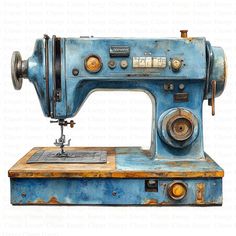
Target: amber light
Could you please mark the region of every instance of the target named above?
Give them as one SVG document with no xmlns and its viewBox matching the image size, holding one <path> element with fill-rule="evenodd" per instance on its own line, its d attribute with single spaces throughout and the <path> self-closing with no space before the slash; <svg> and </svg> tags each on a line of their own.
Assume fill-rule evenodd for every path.
<svg viewBox="0 0 236 236">
<path fill-rule="evenodd" d="M 85 68 L 88 72 L 93 73 L 95 73 L 101 70 L 102 66 L 102 63 L 100 57 L 95 55 L 92 55 L 88 56 L 85 60 Z"/>
</svg>

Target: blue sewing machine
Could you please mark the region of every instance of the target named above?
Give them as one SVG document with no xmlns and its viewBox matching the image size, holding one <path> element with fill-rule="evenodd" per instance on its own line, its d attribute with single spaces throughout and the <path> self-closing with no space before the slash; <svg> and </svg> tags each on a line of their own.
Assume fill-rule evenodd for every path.
<svg viewBox="0 0 236 236">
<path fill-rule="evenodd" d="M 212 115 L 215 115 L 215 97 L 220 96 L 224 89 L 226 76 L 226 68 L 224 52 L 221 47 L 214 47 L 204 38 L 193 38 L 187 36 L 187 30 L 182 30 L 180 38 L 168 39 L 140 39 L 83 37 L 77 38 L 59 38 L 54 35 L 51 39 L 46 35 L 36 41 L 33 55 L 27 60 L 22 60 L 19 52 L 14 52 L 11 61 L 13 85 L 18 91 L 21 87 L 23 78 L 27 78 L 35 87 L 44 115 L 60 125 L 61 135 L 55 142 L 56 147 L 34 148 L 13 166 L 9 171 L 9 175 L 11 182 L 11 203 L 15 205 L 34 204 L 138 205 L 222 205 L 222 179 L 224 172 L 204 151 L 203 142 L 202 109 L 203 100 L 206 99 L 212 108 Z M 71 141 L 66 139 L 62 128 L 68 125 L 73 127 L 75 123 L 66 119 L 75 116 L 90 93 L 102 89 L 107 90 L 124 89 L 145 91 L 151 98 L 153 105 L 152 137 L 149 151 L 136 147 L 69 147 Z"/>
</svg>

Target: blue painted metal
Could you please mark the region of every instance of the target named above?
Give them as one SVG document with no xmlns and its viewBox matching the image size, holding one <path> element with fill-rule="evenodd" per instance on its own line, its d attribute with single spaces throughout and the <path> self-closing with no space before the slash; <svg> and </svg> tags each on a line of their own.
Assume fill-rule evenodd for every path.
<svg viewBox="0 0 236 236">
<path fill-rule="evenodd" d="M 53 69 L 54 42 L 52 38 L 48 42 L 49 60 L 49 92 L 50 112 L 47 104 L 45 74 L 45 53 L 44 40 L 38 39 L 36 42 L 33 56 L 28 59 L 28 78 L 35 86 L 44 114 L 53 118 L 62 119 L 68 118 L 74 116 L 79 110 L 89 94 L 97 89 L 110 90 L 119 89 L 142 90 L 149 95 L 153 103 L 153 124 L 151 148 L 154 158 L 161 158 L 199 159 L 204 158 L 202 122 L 202 105 L 204 97 L 211 98 L 211 80 L 217 80 L 217 91 L 216 95 L 220 95 L 224 88 L 225 74 L 225 62 L 224 53 L 222 49 L 218 47 L 211 47 L 209 43 L 203 38 L 169 39 L 130 39 L 114 38 L 110 39 L 102 38 L 61 38 L 61 101 L 55 103 L 54 94 L 54 80 L 55 72 Z M 189 111 L 198 119 L 198 127 L 197 134 L 192 136 L 193 142 L 180 150 L 167 145 L 161 138 L 162 135 L 158 129 L 162 121 L 161 117 L 169 110 L 181 107 Z M 132 68 L 132 58 L 138 56 L 145 56 L 146 52 L 152 56 L 162 56 L 167 58 L 167 65 L 165 69 L 151 68 Z M 123 57 L 113 58 L 118 66 L 114 69 L 110 69 L 107 64 L 110 59 L 109 50 L 112 45 L 121 45 L 130 47 L 130 57 Z M 95 53 L 101 57 L 103 64 L 102 69 L 97 73 L 91 74 L 84 67 L 84 61 L 87 56 Z M 173 100 L 173 95 L 179 92 L 178 86 L 184 83 L 186 92 L 190 98 L 188 102 L 178 102 Z M 171 69 L 170 64 L 171 59 L 176 57 L 183 60 L 183 67 L 179 72 L 175 72 Z M 171 91 L 165 91 L 163 88 L 165 83 L 172 83 L 175 88 Z M 128 66 L 125 70 L 120 67 L 119 62 L 125 58 L 128 62 Z M 76 77 L 71 73 L 74 68 L 79 69 L 79 73 Z M 212 55 L 210 58 L 208 50 L 211 51 Z M 209 66 L 209 75 L 206 74 Z"/>
<path fill-rule="evenodd" d="M 106 205 L 222 205 L 222 182 L 221 178 L 182 179 L 186 184 L 188 188 L 188 193 L 185 198 L 179 201 L 175 201 L 168 196 L 166 189 L 169 183 L 170 183 L 175 179 L 157 179 L 158 183 L 157 192 L 145 192 L 145 179 L 101 179 L 73 179 L 75 178 L 59 179 L 37 179 L 11 179 L 11 203 L 19 205 L 30 204 L 64 204 L 97 205 L 101 204 Z M 205 183 L 204 204 L 197 203 L 196 198 L 196 187 L 197 183 Z"/>
<path fill-rule="evenodd" d="M 197 173 L 200 172 L 206 172 L 223 171 L 221 167 L 215 162 L 205 153 L 204 159 L 188 160 L 183 159 L 178 161 L 178 158 L 160 159 L 147 158 L 147 154 L 141 148 L 129 147 L 121 147 L 116 149 L 116 168 L 119 170 L 123 170 L 130 171 L 134 170 L 139 171 L 167 172 L 176 171 L 174 172 L 184 173 L 188 171 Z"/>
<path fill-rule="evenodd" d="M 62 68 L 62 102 L 58 103 L 56 107 L 55 114 L 52 114 L 54 118 L 66 118 L 74 116 L 80 108 L 88 94 L 97 89 L 137 89 L 144 90 L 150 93 L 158 103 L 162 103 L 157 100 L 156 82 L 162 86 L 164 81 L 178 81 L 182 80 L 188 84 L 193 82 L 200 83 L 199 90 L 205 87 L 207 66 L 206 42 L 204 38 L 178 39 L 111 39 L 95 38 L 85 39 L 61 38 Z M 46 103 L 45 88 L 45 60 L 44 41 L 40 39 L 36 41 L 33 55 L 28 60 L 28 78 L 34 84 L 45 115 L 50 116 Z M 165 56 L 169 62 L 174 56 L 184 60 L 184 68 L 177 73 L 172 71 L 168 65 L 165 69 L 152 69 L 154 68 L 136 69 L 132 68 L 132 57 L 139 56 L 143 56 L 147 52 L 154 56 Z M 224 53 L 222 49 L 218 47 L 211 47 L 213 58 L 210 79 L 219 82 L 217 88 L 217 94 L 220 95 L 224 88 L 225 69 L 224 65 L 225 61 Z M 125 71 L 118 66 L 112 70 L 107 66 L 109 59 L 109 48 L 113 45 L 127 45 L 132 49 L 128 61 L 129 66 Z M 94 74 L 89 73 L 84 67 L 84 60 L 88 55 L 96 53 L 102 58 L 103 63 L 103 67 L 98 73 Z M 53 44 L 51 38 L 48 45 L 49 52 L 49 73 L 50 101 L 53 102 L 53 58 Z M 80 71 L 78 76 L 72 76 L 72 70 L 77 67 Z M 117 65 L 123 59 L 128 58 L 115 58 Z M 162 98 L 163 95 L 159 94 L 158 99 Z M 210 92 L 206 95 L 210 98 Z M 54 107 L 51 103 L 51 111 Z M 200 97 L 202 100 L 202 90 Z"/>
<path fill-rule="evenodd" d="M 137 168 L 144 171 L 160 169 L 166 171 L 165 162 L 174 162 L 178 170 L 178 161 L 185 161 L 190 164 L 186 167 L 193 171 L 206 170 L 206 158 L 203 145 L 202 108 L 203 100 L 212 98 L 212 80 L 216 81 L 216 97 L 224 91 L 226 72 L 225 57 L 222 49 L 218 47 L 212 47 L 209 42 L 202 38 L 162 39 L 83 38 L 60 38 L 61 67 L 60 100 L 55 100 L 55 71 L 54 66 L 55 38 L 48 40 L 48 88 L 49 98 L 47 98 L 45 46 L 45 41 L 41 39 L 36 40 L 34 53 L 28 60 L 27 77 L 35 86 L 44 115 L 56 119 L 64 119 L 75 116 L 85 101 L 89 94 L 97 90 L 142 90 L 148 94 L 153 104 L 153 120 L 150 153 L 138 152 L 134 154 L 131 148 L 122 154 L 122 150 L 117 147 L 117 169 L 133 170 Z M 81 178 L 73 179 L 23 179 L 11 178 L 12 204 L 40 203 L 41 199 L 46 205 L 54 195 L 60 204 L 143 204 L 152 198 L 159 205 L 196 204 L 196 182 L 199 181 L 205 184 L 206 190 L 204 204 L 222 204 L 222 193 L 221 178 L 185 179 L 190 192 L 187 197 L 176 203 L 169 199 L 164 189 L 166 184 L 175 179 L 158 179 L 158 192 L 144 192 L 144 179 L 85 179 Z M 167 130 L 162 125 L 165 116 L 180 108 L 192 114 L 196 120 L 191 138 L 182 143 L 171 140 Z M 168 65 L 164 68 L 132 68 L 132 57 L 144 57 L 148 55 L 154 57 L 165 57 Z M 107 66 L 110 59 L 109 48 L 115 45 L 130 47 L 130 57 L 118 57 L 112 58 L 117 65 L 113 70 Z M 91 74 L 84 67 L 84 59 L 91 54 L 96 54 L 101 58 L 103 65 L 101 71 Z M 172 70 L 171 63 L 172 58 L 177 58 L 183 62 L 181 69 L 177 72 Z M 188 99 L 175 100 L 174 95 L 183 92 L 179 86 L 184 84 L 184 93 L 188 95 Z M 212 161 L 213 165 L 209 167 L 208 171 L 214 171 L 223 170 Z M 127 60 L 129 66 L 123 70 L 119 65 L 121 60 Z M 78 69 L 78 75 L 73 75 L 73 69 Z M 166 84 L 171 84 L 171 89 L 165 89 Z M 115 196 L 111 195 L 114 190 L 116 192 Z M 180 166 L 179 171 L 183 171 Z"/>
</svg>

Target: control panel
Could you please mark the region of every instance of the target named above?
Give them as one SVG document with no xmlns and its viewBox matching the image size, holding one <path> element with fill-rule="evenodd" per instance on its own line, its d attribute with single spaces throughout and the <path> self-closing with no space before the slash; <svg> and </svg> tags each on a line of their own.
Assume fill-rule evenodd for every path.
<svg viewBox="0 0 236 236">
<path fill-rule="evenodd" d="M 61 54 L 65 53 L 66 69 L 66 74 L 67 78 L 74 76 L 78 78 L 91 77 L 105 77 L 108 79 L 114 79 L 114 76 L 127 76 L 131 78 L 144 77 L 154 78 L 159 77 L 167 77 L 176 78 L 180 77 L 202 79 L 206 77 L 206 69 L 205 38 L 185 39 L 167 39 L 163 40 L 147 39 L 124 39 L 84 38 L 79 39 L 60 39 L 65 41 L 61 44 L 64 49 Z"/>
</svg>

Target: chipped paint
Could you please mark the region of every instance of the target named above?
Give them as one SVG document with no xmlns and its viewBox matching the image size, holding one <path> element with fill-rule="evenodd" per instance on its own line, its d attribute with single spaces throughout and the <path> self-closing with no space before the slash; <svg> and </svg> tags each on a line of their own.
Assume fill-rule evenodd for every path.
<svg viewBox="0 0 236 236">
<path fill-rule="evenodd" d="M 157 179 L 158 183 L 157 192 L 145 192 L 145 179 L 130 179 L 94 178 L 90 179 L 82 178 L 59 178 L 51 179 L 47 178 L 33 179 L 15 179 L 11 178 L 11 203 L 15 205 L 75 205 L 96 205 L 100 204 L 107 205 L 155 205 L 159 206 L 163 205 L 222 205 L 222 178 L 179 179 L 179 181 L 183 181 L 187 187 L 187 194 L 182 200 L 174 200 L 170 198 L 166 187 L 176 179 Z M 197 185 L 200 183 L 205 185 L 204 202 L 199 204 L 196 200 Z M 22 196 L 22 191 L 27 194 Z"/>
<path fill-rule="evenodd" d="M 158 205 L 158 200 L 156 199 L 145 199 L 144 204 L 145 205 Z"/>
<path fill-rule="evenodd" d="M 47 201 L 45 201 L 45 200 L 41 198 L 37 198 L 37 199 L 32 201 L 28 201 L 27 204 L 32 205 L 57 205 L 61 203 L 57 200 L 57 197 L 53 196 Z"/>
<path fill-rule="evenodd" d="M 203 183 L 197 183 L 196 188 L 196 203 L 199 204 L 204 204 L 205 198 L 204 200 L 205 192 L 205 184 Z"/>
</svg>

